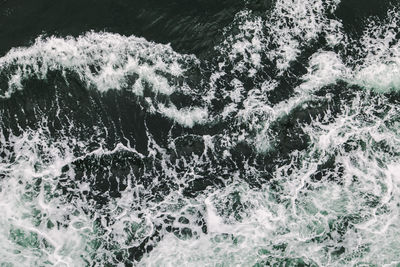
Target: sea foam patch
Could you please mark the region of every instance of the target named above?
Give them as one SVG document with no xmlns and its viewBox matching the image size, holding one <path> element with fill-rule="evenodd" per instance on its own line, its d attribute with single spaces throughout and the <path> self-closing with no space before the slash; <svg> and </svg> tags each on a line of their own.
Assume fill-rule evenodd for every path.
<svg viewBox="0 0 400 267">
<path fill-rule="evenodd" d="M 399 74 L 400 70 L 400 44 L 398 38 L 398 27 L 400 24 L 399 20 L 400 16 L 398 10 L 394 9 L 389 11 L 388 12 L 386 21 L 380 22 L 371 21 L 370 23 L 364 32 L 361 42 L 362 51 L 365 55 L 357 65 L 355 69 L 354 79 L 356 84 L 377 91 L 375 92 L 387 93 L 393 91 L 397 91 L 400 86 Z"/>
<path fill-rule="evenodd" d="M 194 56 L 188 55 L 181 55 L 173 51 L 169 45 L 156 44 L 133 36 L 127 37 L 116 34 L 90 32 L 85 35 L 75 38 L 71 37 L 63 38 L 53 37 L 43 38 L 39 37 L 31 47 L 13 49 L 0 59 L 0 72 L 8 80 L 6 88 L 2 88 L 2 98 L 9 98 L 17 90 L 23 90 L 23 82 L 31 78 L 46 79 L 50 72 L 61 72 L 68 83 L 69 72 L 77 75 L 87 88 L 94 88 L 102 92 L 113 89 L 118 90 L 128 90 L 138 96 L 143 96 L 146 90 L 150 90 L 154 94 L 169 96 L 174 92 L 188 92 L 188 85 L 184 84 L 185 66 L 198 64 L 198 60 Z M 148 101 L 149 111 L 161 112 L 156 101 Z M 175 107 L 176 111 L 164 114 L 173 120 L 178 117 L 174 116 L 180 112 Z M 201 121 L 207 116 L 202 116 L 201 120 L 194 119 L 190 123 L 186 118 L 185 125 L 192 125 Z M 206 109 L 202 109 L 201 113 L 207 113 Z M 170 109 L 174 109 L 174 105 L 172 103 Z"/>
<path fill-rule="evenodd" d="M 131 91 L 146 102 L 150 113 L 159 113 L 186 127 L 211 121 L 216 127 L 212 129 L 194 127 L 189 134 L 179 128 L 162 131 L 161 125 L 146 128 L 147 148 L 145 156 L 127 145 L 117 144 L 110 151 L 100 146 L 93 151 L 91 137 L 83 141 L 74 136 L 63 136 L 63 140 L 53 139 L 43 132 L 26 129 L 24 136 L 0 137 L 4 156 L 0 165 L 0 205 L 7 208 L 2 220 L 2 262 L 18 265 L 95 265 L 119 264 L 144 266 L 163 265 L 211 266 L 220 265 L 277 265 L 344 266 L 364 264 L 387 266 L 399 264 L 399 169 L 400 127 L 397 102 L 373 91 L 387 92 L 397 87 L 398 45 L 393 20 L 368 28 L 355 55 L 346 57 L 346 49 L 352 44 L 333 13 L 338 1 L 305 1 L 277 0 L 273 10 L 265 14 L 244 10 L 238 13 L 233 24 L 225 29 L 225 40 L 214 49 L 218 56 L 204 63 L 211 68 L 201 73 L 204 96 L 202 106 L 189 104 L 178 108 L 177 104 L 159 101 L 154 95 L 160 94 L 168 98 L 178 91 L 191 98 L 196 93 L 187 86 L 186 66 L 200 63 L 195 57 L 177 54 L 168 46 L 151 43 L 139 38 L 105 33 L 89 33 L 77 38 L 40 38 L 32 47 L 15 49 L 0 59 L 2 75 L 6 75 L 8 84 L 3 97 L 13 97 L 12 93 L 23 88 L 25 80 L 34 77 L 44 80 L 50 71 L 64 72 L 67 81 L 69 72 L 75 73 L 88 87 L 103 91 L 114 89 Z"/>
</svg>

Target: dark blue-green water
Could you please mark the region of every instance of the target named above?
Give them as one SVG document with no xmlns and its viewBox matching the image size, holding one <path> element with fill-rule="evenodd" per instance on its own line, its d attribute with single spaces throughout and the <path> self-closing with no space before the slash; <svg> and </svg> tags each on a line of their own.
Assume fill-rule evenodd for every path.
<svg viewBox="0 0 400 267">
<path fill-rule="evenodd" d="M 246 1 L 242 0 L 114 1 L 48 1 L 0 0 L 0 266 L 399 266 L 400 262 L 400 17 L 399 2 L 384 0 L 284 0 Z"/>
</svg>

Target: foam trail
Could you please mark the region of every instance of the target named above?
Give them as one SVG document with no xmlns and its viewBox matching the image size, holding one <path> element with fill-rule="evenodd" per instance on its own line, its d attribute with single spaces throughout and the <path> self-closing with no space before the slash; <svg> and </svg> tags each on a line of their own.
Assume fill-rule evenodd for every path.
<svg viewBox="0 0 400 267">
<path fill-rule="evenodd" d="M 399 45 L 394 28 L 398 23 L 398 12 L 390 10 L 387 21 L 369 25 L 355 50 L 358 54 L 345 56 L 348 48 L 357 43 L 344 33 L 342 22 L 333 15 L 339 1 L 306 0 L 277 0 L 273 9 L 263 15 L 248 9 L 238 12 L 232 24 L 225 28 L 224 41 L 215 46 L 216 57 L 202 62 L 194 56 L 177 54 L 169 45 L 155 44 L 140 38 L 106 33 L 88 33 L 77 38 L 38 38 L 32 47 L 14 49 L 0 59 L 0 75 L 6 77 L 6 87 L 2 89 L 4 101 L 12 100 L 30 79 L 48 79 L 52 72 L 62 72 L 67 83 L 72 72 L 90 90 L 126 90 L 138 97 L 149 115 L 157 113 L 188 129 L 172 126 L 163 132 L 161 125 L 145 125 L 146 147 L 143 154 L 130 147 L 129 142 L 112 144 L 109 150 L 101 142 L 92 150 L 93 136 L 53 136 L 44 125 L 33 131 L 27 127 L 20 136 L 1 136 L 0 187 L 0 206 L 5 210 L 0 222 L 0 261 L 8 264 L 32 266 L 102 266 L 111 264 L 147 266 L 214 266 L 218 265 L 237 266 L 355 266 L 360 265 L 395 266 L 399 265 L 400 165 L 400 112 L 396 95 L 391 93 L 399 88 Z M 199 66 L 201 93 L 190 87 L 186 69 Z M 176 92 L 189 97 L 184 106 L 173 102 Z"/>
<path fill-rule="evenodd" d="M 399 198 L 397 193 L 400 188 L 397 172 L 398 166 L 398 158 L 393 158 L 377 148 L 373 148 L 377 142 L 385 142 L 394 149 L 399 148 L 399 135 L 392 132 L 385 124 L 388 117 L 372 122 L 363 120 L 363 116 L 373 113 L 375 108 L 370 104 L 375 100 L 358 98 L 351 106 L 349 110 L 329 124 L 324 123 L 332 118 L 328 116 L 321 121 L 316 121 L 305 129 L 315 140 L 314 145 L 307 150 L 297 154 L 292 164 L 276 170 L 274 179 L 279 185 L 278 189 L 266 185 L 262 190 L 253 190 L 239 180 L 225 188 L 208 194 L 204 201 L 210 221 L 210 233 L 190 242 L 171 236 L 167 238 L 142 262 L 143 266 L 159 264 L 167 257 L 170 264 L 178 264 L 185 263 L 193 266 L 223 264 L 246 264 L 250 265 L 266 263 L 295 264 L 314 264 L 320 266 L 346 266 L 355 264 L 360 261 L 372 264 L 390 266 L 399 262 L 399 258 L 392 252 L 399 248 L 398 235 Z M 313 175 L 317 170 L 317 166 L 333 154 L 337 168 L 342 168 L 343 176 L 334 168 L 331 173 L 331 178 L 325 177 L 320 181 L 314 180 Z M 367 147 L 348 150 L 347 145 L 357 139 L 365 143 Z M 295 162 L 301 159 L 301 164 L 297 168 Z"/>
<path fill-rule="evenodd" d="M 185 65 L 195 65 L 199 63 L 195 56 L 187 55 L 181 55 L 173 51 L 169 45 L 156 44 L 133 36 L 127 37 L 116 34 L 90 32 L 85 35 L 74 38 L 70 37 L 64 38 L 51 37 L 44 39 L 39 37 L 31 47 L 25 48 L 14 48 L 0 59 L 0 74 L 7 76 L 8 80 L 7 88 L 2 88 L 2 98 L 10 98 L 15 91 L 22 90 L 24 81 L 34 78 L 46 79 L 50 72 L 62 72 L 67 82 L 69 73 L 74 73 L 88 88 L 93 87 L 102 92 L 112 89 L 117 90 L 128 90 L 139 96 L 143 96 L 145 90 L 150 89 L 155 95 L 160 94 L 168 96 L 175 92 L 190 92 L 190 88 L 185 83 L 179 85 L 178 80 L 184 79 Z M 196 108 L 202 115 L 194 117 L 190 122 L 182 116 L 177 108 L 161 106 L 159 110 L 157 101 L 148 101 L 150 112 L 161 112 L 161 108 L 166 111 L 165 116 L 171 119 L 189 126 L 206 121 L 207 110 L 201 106 Z M 186 109 L 181 112 L 187 113 Z"/>
<path fill-rule="evenodd" d="M 61 197 L 51 197 L 57 194 L 57 178 L 61 173 L 61 168 L 73 158 L 69 148 L 63 143 L 49 143 L 45 132 L 40 131 L 36 133 L 26 131 L 21 137 L 13 137 L 8 144 L 2 142 L 3 147 L 12 146 L 11 153 L 3 159 L 0 167 L 3 177 L 1 181 L 0 203 L 3 213 L 0 221 L 1 229 L 0 235 L 2 236 L 0 260 L 3 264 L 11 264 L 11 266 L 72 266 L 83 265 L 90 257 L 88 250 L 88 238 L 92 234 L 91 219 L 76 210 L 75 203 L 68 203 Z M 74 221 L 67 227 L 56 224 L 65 221 L 65 216 L 74 216 Z M 42 146 L 45 151 L 39 151 L 37 146 Z"/>
</svg>

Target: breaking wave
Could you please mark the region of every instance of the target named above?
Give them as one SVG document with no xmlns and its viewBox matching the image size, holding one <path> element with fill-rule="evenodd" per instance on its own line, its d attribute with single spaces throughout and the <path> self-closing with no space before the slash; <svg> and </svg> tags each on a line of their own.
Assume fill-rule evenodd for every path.
<svg viewBox="0 0 400 267">
<path fill-rule="evenodd" d="M 383 19 L 368 18 L 361 36 L 349 34 L 335 12 L 341 2 L 334 0 L 276 0 L 271 8 L 257 11 L 247 8 L 237 13 L 232 23 L 223 29 L 223 41 L 214 47 L 208 58 L 176 53 L 170 45 L 158 44 L 136 37 L 103 32 L 90 32 L 77 37 L 40 37 L 29 47 L 14 48 L 0 59 L 0 144 L 0 206 L 3 212 L 0 221 L 0 261 L 3 266 L 216 266 L 276 266 L 397 266 L 400 262 L 400 174 L 400 107 L 399 102 L 400 74 L 399 11 L 394 5 Z"/>
</svg>

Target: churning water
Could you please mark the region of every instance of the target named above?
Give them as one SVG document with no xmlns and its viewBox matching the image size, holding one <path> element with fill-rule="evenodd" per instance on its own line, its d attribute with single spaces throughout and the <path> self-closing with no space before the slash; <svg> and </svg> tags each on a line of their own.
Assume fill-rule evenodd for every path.
<svg viewBox="0 0 400 267">
<path fill-rule="evenodd" d="M 130 5 L 116 0 L 127 13 L 116 13 L 113 20 L 100 16 L 86 23 L 82 34 L 77 28 L 66 34 L 47 25 L 64 25 L 57 15 L 39 24 L 45 34 L 27 29 L 22 36 L 36 35 L 30 43 L 11 35 L 19 30 L 12 12 L 23 12 L 6 1 L 0 2 L 3 14 L 0 18 L 3 54 L 0 63 L 0 266 L 356 266 L 400 266 L 400 11 L 397 1 L 316 0 L 236 1 L 182 1 L 171 3 L 152 1 Z M 93 2 L 92 12 L 107 13 L 107 9 Z M 40 12 L 53 12 L 44 4 L 37 4 Z"/>
</svg>

